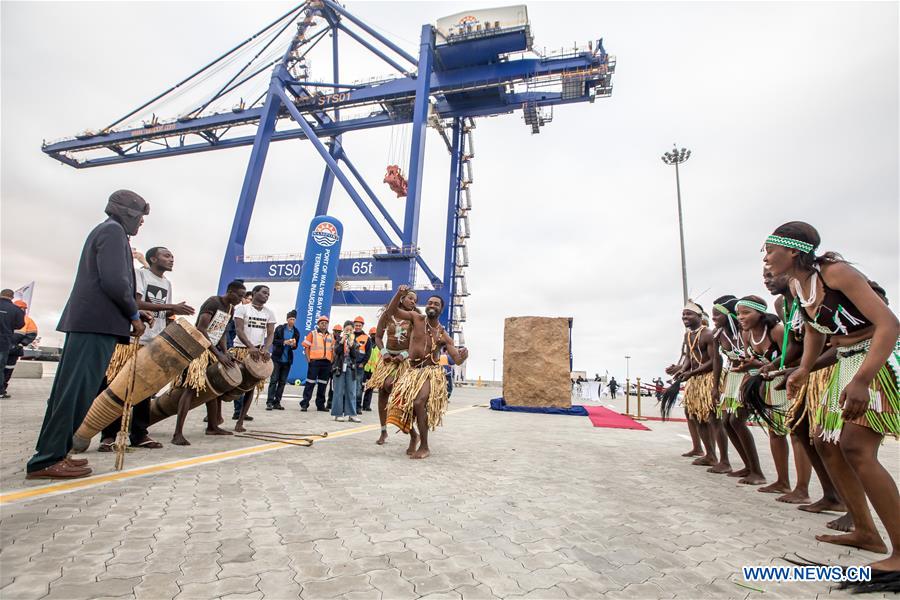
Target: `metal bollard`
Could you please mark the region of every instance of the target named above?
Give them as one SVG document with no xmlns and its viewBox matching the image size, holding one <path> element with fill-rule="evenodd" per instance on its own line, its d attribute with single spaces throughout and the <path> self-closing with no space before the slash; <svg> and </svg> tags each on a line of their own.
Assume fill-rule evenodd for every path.
<svg viewBox="0 0 900 600">
<path fill-rule="evenodd" d="M 626 379 L 626 409 L 625 414 L 630 416 L 630 379 Z"/>
<path fill-rule="evenodd" d="M 641 384 L 641 380 L 638 376 L 637 381 L 637 390 L 638 394 L 637 403 L 637 414 L 634 420 L 646 420 L 646 418 L 642 417 L 641 412 L 641 403 L 642 399 Z"/>
</svg>

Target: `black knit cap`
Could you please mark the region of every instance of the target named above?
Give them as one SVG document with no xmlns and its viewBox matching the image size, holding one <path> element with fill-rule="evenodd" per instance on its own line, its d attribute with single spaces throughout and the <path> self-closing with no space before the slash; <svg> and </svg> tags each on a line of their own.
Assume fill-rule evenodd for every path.
<svg viewBox="0 0 900 600">
<path fill-rule="evenodd" d="M 141 196 L 130 190 L 117 190 L 110 195 L 105 211 L 107 215 L 117 218 L 125 228 L 128 233 L 133 235 L 139 229 L 141 217 L 150 213 L 150 206 Z"/>
</svg>

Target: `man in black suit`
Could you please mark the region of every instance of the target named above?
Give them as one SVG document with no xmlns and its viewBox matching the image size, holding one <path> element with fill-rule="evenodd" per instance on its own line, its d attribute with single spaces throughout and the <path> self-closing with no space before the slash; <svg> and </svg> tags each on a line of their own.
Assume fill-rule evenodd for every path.
<svg viewBox="0 0 900 600">
<path fill-rule="evenodd" d="M 268 388 L 266 410 L 285 410 L 281 402 L 284 389 L 293 360 L 293 352 L 298 346 L 300 339 L 300 334 L 295 326 L 297 313 L 295 309 L 286 314 L 286 323 L 277 326 L 274 331 L 272 351 L 273 369 Z"/>
<path fill-rule="evenodd" d="M 27 479 L 67 479 L 87 476 L 92 472 L 85 459 L 75 459 L 68 456 L 72 448 L 72 436 L 83 420 L 97 392 L 117 341 L 127 342 L 130 336 L 140 337 L 144 330 L 135 297 L 135 280 L 129 236 L 136 235 L 149 211 L 149 204 L 136 193 L 120 189 L 110 196 L 105 211 L 109 218 L 91 231 L 84 245 L 72 291 L 57 328 L 66 334 L 63 352 L 54 381 L 34 455 L 27 465 Z"/>
</svg>

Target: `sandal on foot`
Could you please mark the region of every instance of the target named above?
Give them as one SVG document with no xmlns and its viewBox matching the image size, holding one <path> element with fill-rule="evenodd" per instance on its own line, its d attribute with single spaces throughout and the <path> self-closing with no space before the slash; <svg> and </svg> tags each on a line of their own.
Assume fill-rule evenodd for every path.
<svg viewBox="0 0 900 600">
<path fill-rule="evenodd" d="M 163 448 L 163 444 L 160 443 L 148 437 L 144 440 L 136 444 L 131 444 L 132 447 L 150 449 L 158 449 Z"/>
</svg>

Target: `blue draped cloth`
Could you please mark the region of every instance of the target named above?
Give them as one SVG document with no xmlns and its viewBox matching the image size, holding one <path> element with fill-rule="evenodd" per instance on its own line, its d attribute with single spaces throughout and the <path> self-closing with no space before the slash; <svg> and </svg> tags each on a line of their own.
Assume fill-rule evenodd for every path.
<svg viewBox="0 0 900 600">
<path fill-rule="evenodd" d="M 583 405 L 573 405 L 569 408 L 543 407 L 511 406 L 507 405 L 503 398 L 496 398 L 489 401 L 491 410 L 517 412 L 566 415 L 579 416 L 587 416 L 588 412 Z"/>
</svg>

